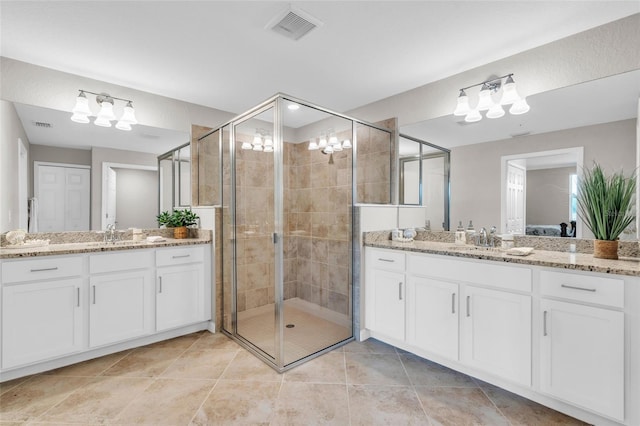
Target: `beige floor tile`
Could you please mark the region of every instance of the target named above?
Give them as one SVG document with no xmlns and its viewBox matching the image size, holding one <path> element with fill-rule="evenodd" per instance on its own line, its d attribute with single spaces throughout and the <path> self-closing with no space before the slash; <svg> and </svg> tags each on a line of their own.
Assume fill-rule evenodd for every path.
<svg viewBox="0 0 640 426">
<path fill-rule="evenodd" d="M 218 379 L 238 352 L 234 350 L 201 349 L 190 350 L 185 352 L 162 373 L 161 377 L 171 378 L 192 379 Z"/>
<path fill-rule="evenodd" d="M 166 370 L 184 351 L 180 349 L 150 348 L 140 348 L 134 350 L 121 360 L 108 369 L 102 374 L 106 376 L 152 377 L 158 376 Z"/>
<path fill-rule="evenodd" d="M 93 378 L 77 377 L 37 376 L 11 389 L 3 394 L 0 406 L 0 421 L 25 421 L 32 420 L 39 416 L 68 397 L 71 393 L 97 379 Z"/>
<path fill-rule="evenodd" d="M 147 348 L 156 348 L 173 349 L 177 349 L 186 350 L 197 341 L 198 341 L 203 334 L 203 332 L 198 332 L 162 341 L 145 346 Z"/>
<path fill-rule="evenodd" d="M 484 384 L 483 389 L 486 394 L 513 426 L 546 425 L 586 426 L 588 424 L 576 419 L 568 416 L 532 401 L 492 385 Z"/>
<path fill-rule="evenodd" d="M 429 421 L 425 414 L 413 389 L 409 386 L 350 385 L 348 388 L 351 425 L 429 425 Z"/>
<path fill-rule="evenodd" d="M 237 343 L 227 336 L 220 332 L 214 334 L 207 331 L 203 333 L 201 337 L 195 342 L 193 346 L 189 348 L 189 350 L 208 349 L 233 350 L 239 350 L 241 347 Z"/>
<path fill-rule="evenodd" d="M 400 358 L 413 385 L 456 387 L 477 387 L 476 383 L 471 377 L 455 371 L 441 365 L 412 354 L 402 353 Z"/>
<path fill-rule="evenodd" d="M 342 384 L 328 384 L 284 382 L 281 388 L 276 406 L 276 413 L 271 425 L 349 425 L 349 418 L 348 400 L 346 386 Z"/>
<path fill-rule="evenodd" d="M 53 370 L 43 373 L 45 375 L 74 376 L 89 376 L 87 377 L 97 376 L 104 372 L 128 355 L 131 351 L 127 350 L 113 354 L 104 356 Z"/>
<path fill-rule="evenodd" d="M 116 418 L 115 423 L 158 425 L 184 425 L 188 424 L 213 387 L 216 381 L 208 380 L 192 380 L 156 379 L 147 389 L 130 403 Z"/>
<path fill-rule="evenodd" d="M 34 377 L 35 376 L 27 376 L 19 378 L 18 378 L 0 383 L 0 395 L 21 384 L 30 379 Z"/>
<path fill-rule="evenodd" d="M 281 384 L 276 382 L 251 382 L 219 380 L 213 390 L 197 412 L 193 420 L 192 425 L 268 425 L 273 417 L 277 399 Z"/>
<path fill-rule="evenodd" d="M 345 353 L 347 374 L 347 383 L 352 384 L 400 385 L 409 385 L 410 383 L 398 355 L 394 354 L 347 353 Z"/>
<path fill-rule="evenodd" d="M 325 383 L 346 384 L 345 356 L 344 352 L 330 352 L 296 367 L 288 371 L 284 374 L 284 382 L 304 382 Z"/>
<path fill-rule="evenodd" d="M 457 426 L 474 425 L 500 426 L 509 424 L 505 417 L 498 411 L 492 402 L 488 399 L 480 388 L 431 387 L 415 386 L 416 391 L 426 413 L 434 425 L 453 425 Z"/>
<path fill-rule="evenodd" d="M 152 383 L 153 379 L 146 378 L 102 377 L 95 382 L 85 386 L 74 392 L 70 396 L 38 418 L 38 421 L 55 422 L 77 422 L 85 424 L 94 423 L 101 423 L 113 419 L 134 399 L 139 395 Z"/>
<path fill-rule="evenodd" d="M 229 380 L 260 381 L 265 381 L 282 382 L 282 376 L 252 354 L 246 351 L 240 351 L 231 362 L 221 377 L 222 379 Z"/>
<path fill-rule="evenodd" d="M 386 354 L 396 354 L 396 349 L 392 346 L 372 338 L 370 338 L 364 341 L 360 342 L 353 341 L 349 343 L 344 346 L 344 351 L 354 353 L 363 353 Z"/>
</svg>

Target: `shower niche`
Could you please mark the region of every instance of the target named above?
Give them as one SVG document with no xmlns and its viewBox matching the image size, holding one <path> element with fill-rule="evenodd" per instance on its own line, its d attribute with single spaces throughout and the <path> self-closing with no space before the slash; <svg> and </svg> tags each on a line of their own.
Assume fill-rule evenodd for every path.
<svg viewBox="0 0 640 426">
<path fill-rule="evenodd" d="M 220 172 L 219 189 L 221 210 L 218 243 L 220 253 L 218 285 L 222 285 L 221 330 L 271 366 L 281 372 L 332 349 L 353 339 L 353 277 L 354 227 L 353 206 L 357 203 L 390 203 L 392 134 L 390 130 L 357 120 L 282 94 L 279 94 L 202 137 L 212 140 L 212 134 L 219 144 Z"/>
</svg>

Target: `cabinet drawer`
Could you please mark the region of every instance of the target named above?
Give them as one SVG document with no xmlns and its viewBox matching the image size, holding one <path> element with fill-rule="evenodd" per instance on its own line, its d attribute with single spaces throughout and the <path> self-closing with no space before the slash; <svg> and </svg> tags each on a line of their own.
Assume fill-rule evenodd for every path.
<svg viewBox="0 0 640 426">
<path fill-rule="evenodd" d="M 474 262 L 449 258 L 442 256 L 432 256 L 417 254 L 408 254 L 408 273 L 415 275 L 446 279 L 452 281 L 480 284 L 510 290 L 528 292 L 532 291 L 531 269 L 494 264 Z"/>
<path fill-rule="evenodd" d="M 579 301 L 610 306 L 620 308 L 624 308 L 624 281 L 620 279 L 610 278 L 572 273 L 567 273 L 548 271 L 540 271 L 541 295 L 559 297 Z"/>
<path fill-rule="evenodd" d="M 127 250 L 125 251 L 105 254 L 91 255 L 89 261 L 89 268 L 90 274 L 104 273 L 148 268 L 153 266 L 153 250 Z"/>
<path fill-rule="evenodd" d="M 404 272 L 405 268 L 405 253 L 401 251 L 386 250 L 380 249 L 368 249 L 368 258 L 369 264 L 366 266 L 372 268 L 393 271 Z"/>
<path fill-rule="evenodd" d="M 82 256 L 75 256 L 73 257 L 47 257 L 25 260 L 7 261 L 2 263 L 2 283 L 21 282 L 39 280 L 45 280 L 66 277 L 77 276 L 82 274 Z"/>
<path fill-rule="evenodd" d="M 204 247 L 182 247 L 180 248 L 157 249 L 156 254 L 156 266 L 160 267 L 198 262 L 202 262 L 204 257 Z"/>
</svg>

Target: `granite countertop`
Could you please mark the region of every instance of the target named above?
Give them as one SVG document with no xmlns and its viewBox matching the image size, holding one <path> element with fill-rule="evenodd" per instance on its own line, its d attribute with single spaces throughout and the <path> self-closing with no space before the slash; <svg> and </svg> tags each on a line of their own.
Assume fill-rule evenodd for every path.
<svg viewBox="0 0 640 426">
<path fill-rule="evenodd" d="M 45 256 L 105 252 L 127 250 L 191 245 L 206 244 L 211 243 L 211 234 L 207 234 L 194 238 L 177 239 L 165 237 L 165 241 L 152 243 L 145 240 L 141 241 L 120 241 L 116 243 L 106 243 L 99 241 L 81 242 L 77 242 L 54 244 L 38 247 L 12 248 L 0 247 L 0 259 L 8 259 Z"/>
<path fill-rule="evenodd" d="M 450 242 L 419 241 L 405 242 L 399 242 L 388 240 L 365 241 L 365 246 L 372 247 L 451 256 L 528 265 L 541 266 L 586 271 L 613 274 L 633 276 L 640 276 L 640 258 L 621 258 L 617 260 L 610 260 L 594 258 L 592 254 L 552 251 L 535 249 L 532 253 L 526 256 L 517 256 L 506 254 L 505 250 L 476 248 L 470 245 L 457 246 Z"/>
</svg>

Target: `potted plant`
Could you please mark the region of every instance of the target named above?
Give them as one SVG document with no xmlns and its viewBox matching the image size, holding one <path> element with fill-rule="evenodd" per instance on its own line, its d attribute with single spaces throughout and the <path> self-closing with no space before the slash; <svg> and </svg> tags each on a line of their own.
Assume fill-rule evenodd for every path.
<svg viewBox="0 0 640 426">
<path fill-rule="evenodd" d="M 157 221 L 160 226 L 164 225 L 169 228 L 174 228 L 174 238 L 179 239 L 186 238 L 188 233 L 187 226 L 189 226 L 197 223 L 198 216 L 190 210 L 186 209 L 183 210 L 177 209 L 170 213 L 167 211 L 163 212 L 157 216 Z"/>
<path fill-rule="evenodd" d="M 594 258 L 618 259 L 618 236 L 636 219 L 633 211 L 636 182 L 635 173 L 629 177 L 625 177 L 622 171 L 607 177 L 598 163 L 594 163 L 592 170 L 583 170 L 583 178 L 579 181 L 577 198 L 579 215 L 587 227 L 594 235 Z"/>
</svg>

